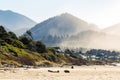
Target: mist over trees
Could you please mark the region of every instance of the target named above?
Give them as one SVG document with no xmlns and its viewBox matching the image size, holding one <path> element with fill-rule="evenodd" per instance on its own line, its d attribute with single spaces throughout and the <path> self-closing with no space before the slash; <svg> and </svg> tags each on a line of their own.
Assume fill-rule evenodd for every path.
<svg viewBox="0 0 120 80">
<path fill-rule="evenodd" d="M 65 47 L 72 48 L 81 48 L 79 47 L 88 48 L 103 49 L 116 50 L 120 50 L 120 36 L 109 34 L 104 30 L 98 28 L 97 25 L 88 23 L 88 22 L 78 18 L 68 13 L 63 13 L 63 14 L 53 17 L 50 18 L 44 21 L 39 23 L 29 30 L 31 33 L 32 31 L 32 36 L 34 40 L 39 40 L 43 42 L 46 46 L 59 46 L 63 48 Z M 119 32 L 119 26 L 117 25 L 118 26 L 113 29 L 116 31 L 112 31 L 112 29 L 109 29 L 109 32 L 115 32 L 115 33 Z M 28 34 L 28 32 L 25 33 Z"/>
<path fill-rule="evenodd" d="M 54 64 L 52 63 L 64 64 L 62 63 L 66 64 L 64 63 L 79 64 L 75 62 L 77 61 L 83 64 L 84 64 L 85 64 L 86 60 L 81 60 L 83 59 L 76 58 L 72 56 L 63 55 L 65 54 L 59 49 L 61 48 L 50 47 L 46 47 L 46 45 L 40 41 L 33 41 L 32 38 L 31 38 L 27 36 L 23 36 L 25 35 L 18 37 L 20 38 L 16 37 L 16 35 L 12 32 L 7 32 L 2 25 L 1 27 L 0 25 L 0 58 L 2 61 L 0 62 L 2 65 L 6 64 L 13 65 L 13 64 L 17 66 L 26 65 L 34 65 L 51 66 Z M 44 63 L 39 63 L 39 62 L 43 62 Z M 82 62 L 84 61 L 84 63 Z"/>
</svg>

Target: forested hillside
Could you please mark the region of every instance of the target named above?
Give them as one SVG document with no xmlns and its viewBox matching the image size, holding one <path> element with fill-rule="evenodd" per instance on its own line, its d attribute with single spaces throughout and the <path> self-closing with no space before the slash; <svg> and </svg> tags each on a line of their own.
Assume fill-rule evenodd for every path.
<svg viewBox="0 0 120 80">
<path fill-rule="evenodd" d="M 85 61 L 80 59 L 65 55 L 65 54 L 61 52 L 58 52 L 54 49 L 56 48 L 48 48 L 40 41 L 33 41 L 32 38 L 27 37 L 23 36 L 19 37 L 20 38 L 16 37 L 16 35 L 12 32 L 6 32 L 6 31 L 3 26 L 0 26 L 0 63 L 2 67 L 5 64 L 20 66 L 27 65 L 38 65 L 43 66 L 48 65 L 46 66 L 51 66 L 55 64 L 62 64 L 73 63 L 71 64 L 84 63 L 85 65 Z"/>
</svg>

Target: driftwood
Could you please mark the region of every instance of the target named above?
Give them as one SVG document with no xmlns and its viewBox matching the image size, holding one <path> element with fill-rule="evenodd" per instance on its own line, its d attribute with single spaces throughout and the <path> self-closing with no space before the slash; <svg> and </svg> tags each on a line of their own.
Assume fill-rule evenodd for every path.
<svg viewBox="0 0 120 80">
<path fill-rule="evenodd" d="M 74 69 L 74 66 L 71 66 L 71 69 Z"/>
<path fill-rule="evenodd" d="M 0 68 L 0 70 L 6 71 L 11 70 L 10 68 Z"/>
<path fill-rule="evenodd" d="M 70 73 L 70 71 L 68 70 L 64 70 L 65 73 Z"/>
<path fill-rule="evenodd" d="M 59 73 L 59 70 L 56 71 L 48 70 L 48 72 L 57 73 Z"/>
</svg>

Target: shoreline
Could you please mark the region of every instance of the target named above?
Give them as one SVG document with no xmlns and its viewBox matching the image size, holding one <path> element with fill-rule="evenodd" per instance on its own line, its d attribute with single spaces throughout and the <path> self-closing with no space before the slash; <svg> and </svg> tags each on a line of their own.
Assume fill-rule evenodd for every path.
<svg viewBox="0 0 120 80">
<path fill-rule="evenodd" d="M 5 70 L 0 70 L 0 80 L 119 80 L 120 78 L 120 66 L 112 66 L 106 65 L 102 66 L 98 65 L 93 65 L 95 66 L 74 66 L 74 69 L 71 69 L 69 65 L 69 67 L 52 67 L 40 68 L 42 67 L 38 68 L 14 68 L 9 70 L 3 71 Z M 56 73 L 48 72 L 48 70 L 56 71 L 59 70 L 59 73 Z M 65 73 L 64 70 L 68 70 L 71 72 L 69 73 Z"/>
</svg>

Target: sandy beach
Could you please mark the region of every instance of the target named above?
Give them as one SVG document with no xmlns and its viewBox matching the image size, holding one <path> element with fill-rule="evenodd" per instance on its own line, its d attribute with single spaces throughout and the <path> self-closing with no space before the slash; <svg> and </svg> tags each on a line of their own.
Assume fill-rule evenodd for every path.
<svg viewBox="0 0 120 80">
<path fill-rule="evenodd" d="M 5 71 L 4 70 L 0 70 L 0 80 L 119 80 L 120 78 L 120 67 L 118 66 L 78 66 L 80 67 L 76 66 L 75 65 L 74 69 L 72 69 L 69 67 L 60 68 L 58 67 L 45 68 L 31 69 L 18 68 Z M 48 70 L 52 70 L 54 71 L 58 70 L 61 72 L 57 73 L 54 73 L 48 72 Z M 68 70 L 71 72 L 69 73 L 65 73 L 64 70 Z"/>
</svg>

